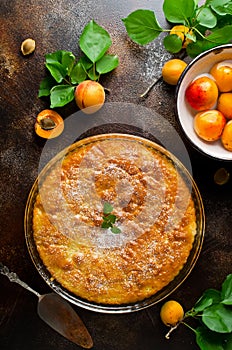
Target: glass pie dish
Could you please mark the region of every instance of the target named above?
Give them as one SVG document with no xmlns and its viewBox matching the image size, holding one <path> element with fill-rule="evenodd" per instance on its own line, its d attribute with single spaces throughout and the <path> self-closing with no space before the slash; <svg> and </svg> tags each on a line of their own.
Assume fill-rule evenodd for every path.
<svg viewBox="0 0 232 350">
<path fill-rule="evenodd" d="M 143 309 L 155 304 L 169 295 L 182 284 L 192 270 L 200 253 L 204 237 L 205 221 L 203 203 L 198 189 L 189 172 L 175 156 L 161 146 L 147 139 L 129 134 L 115 134 L 91 136 L 76 142 L 56 155 L 41 171 L 30 192 L 25 211 L 25 237 L 29 253 L 36 268 L 47 284 L 58 294 L 76 305 L 93 311 L 107 313 L 126 313 Z M 155 282 L 149 277 L 156 272 L 156 276 L 168 274 L 168 266 L 174 265 L 178 259 L 178 246 L 187 247 L 188 238 L 185 234 L 189 227 L 189 217 L 185 217 L 188 207 L 181 208 L 186 201 L 184 187 L 194 210 L 194 233 L 188 253 L 172 277 L 157 289 L 152 289 Z M 119 234 L 115 234 L 101 226 L 103 213 L 101 206 L 105 201 L 113 204 L 112 208 Z M 43 225 L 46 220 L 49 226 L 48 232 L 54 232 L 56 242 L 62 239 L 62 244 L 53 248 L 50 244 L 51 237 L 40 237 L 40 231 L 37 227 L 37 221 Z M 61 281 L 46 262 L 52 260 L 56 267 L 59 259 L 64 273 Z M 67 286 L 69 274 L 73 276 L 69 281 L 75 280 L 76 286 L 81 285 L 83 290 L 92 292 L 85 295 Z M 66 243 L 73 245 L 71 259 L 64 259 L 60 246 L 64 247 Z M 177 185 L 173 202 L 167 210 L 167 205 L 172 199 L 168 194 L 168 189 L 174 186 L 171 180 L 176 178 Z M 157 233 L 166 219 L 165 227 L 161 233 Z M 163 216 L 164 209 L 171 213 L 168 217 Z M 156 267 L 156 261 L 163 262 L 162 266 Z M 177 238 L 167 241 L 171 234 Z M 106 295 L 112 295 L 115 297 L 107 300 Z M 41 232 L 46 232 L 46 226 L 43 226 Z M 81 271 L 73 275 L 80 266 Z M 37 217 L 43 211 L 42 219 Z M 184 225 L 182 231 L 179 221 Z M 61 204 L 65 199 L 65 205 Z M 172 251 L 168 249 L 172 245 Z M 150 288 L 152 292 L 146 292 Z"/>
</svg>

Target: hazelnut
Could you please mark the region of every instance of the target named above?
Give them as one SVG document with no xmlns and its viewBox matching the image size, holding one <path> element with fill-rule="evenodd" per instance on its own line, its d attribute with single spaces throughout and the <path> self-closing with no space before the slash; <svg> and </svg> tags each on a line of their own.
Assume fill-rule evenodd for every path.
<svg viewBox="0 0 232 350">
<path fill-rule="evenodd" d="M 215 172 L 214 177 L 214 182 L 219 185 L 223 185 L 227 183 L 228 182 L 230 177 L 230 173 L 224 168 L 220 168 Z"/>
</svg>

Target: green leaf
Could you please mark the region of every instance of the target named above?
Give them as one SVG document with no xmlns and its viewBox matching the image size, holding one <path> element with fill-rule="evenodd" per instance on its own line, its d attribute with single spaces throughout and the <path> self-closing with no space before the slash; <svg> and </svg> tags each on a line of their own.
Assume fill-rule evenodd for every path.
<svg viewBox="0 0 232 350">
<path fill-rule="evenodd" d="M 189 33 L 189 32 L 185 34 L 186 38 L 192 40 L 194 42 L 196 42 L 197 38 L 196 40 L 196 35 L 193 33 Z"/>
<path fill-rule="evenodd" d="M 227 333 L 226 335 L 222 334 L 219 334 L 215 332 L 210 331 L 210 330 L 203 326 L 200 327 L 199 327 L 195 330 L 196 334 L 196 342 L 198 346 L 199 346 L 201 350 L 226 350 L 227 342 Z"/>
<path fill-rule="evenodd" d="M 197 40 L 196 42 L 192 43 L 191 43 L 187 46 L 186 51 L 189 56 L 193 58 L 197 56 L 201 53 L 218 45 L 218 44 L 211 43 L 205 40 Z"/>
<path fill-rule="evenodd" d="M 101 228 L 108 229 L 106 228 L 111 228 L 112 226 L 111 222 L 107 221 L 108 220 L 103 220 L 101 227 Z"/>
<path fill-rule="evenodd" d="M 67 74 L 66 68 L 60 63 L 58 62 L 54 62 L 50 63 L 46 63 L 46 67 L 49 71 L 54 79 L 55 79 L 57 83 L 61 83 L 63 79 L 64 79 Z"/>
<path fill-rule="evenodd" d="M 86 72 L 83 67 L 81 63 L 79 61 L 73 68 L 70 74 L 71 82 L 73 84 L 78 84 L 85 80 L 87 76 Z"/>
<path fill-rule="evenodd" d="M 229 275 L 228 275 L 224 282 L 223 281 L 222 288 L 221 296 L 222 298 L 222 303 L 226 305 L 232 305 L 232 274 L 231 274 Z"/>
<path fill-rule="evenodd" d="M 181 38 L 178 35 L 174 34 L 170 34 L 172 35 L 168 35 L 164 38 L 163 43 L 166 50 L 172 53 L 178 53 L 182 48 L 182 42 Z"/>
<path fill-rule="evenodd" d="M 230 25 L 231 23 L 231 18 L 232 12 L 229 16 L 229 14 L 223 16 L 219 16 L 218 14 L 217 19 L 217 28 L 221 28 L 225 26 L 226 25 Z"/>
<path fill-rule="evenodd" d="M 79 60 L 78 62 L 80 62 L 82 66 L 86 73 L 87 73 L 87 69 L 88 71 L 93 65 L 93 63 L 89 60 L 87 56 L 82 56 Z"/>
<path fill-rule="evenodd" d="M 79 43 L 81 49 L 90 60 L 94 63 L 100 59 L 105 53 L 111 45 L 112 43 L 110 36 L 106 30 L 100 26 L 93 20 L 91 20 L 85 27 L 81 35 Z"/>
<path fill-rule="evenodd" d="M 45 55 L 45 59 L 46 63 L 53 63 L 57 62 L 61 63 L 62 59 L 62 50 L 59 50 L 52 53 L 49 53 Z"/>
<path fill-rule="evenodd" d="M 116 216 L 112 214 L 108 214 L 107 217 L 108 221 L 110 221 L 113 225 L 115 223 L 117 218 L 116 217 Z"/>
<path fill-rule="evenodd" d="M 103 213 L 105 214 L 109 214 L 113 211 L 113 207 L 110 203 L 106 202 L 105 201 L 103 208 Z"/>
<path fill-rule="evenodd" d="M 216 30 L 205 39 L 203 40 L 198 39 L 195 43 L 192 43 L 187 46 L 187 54 L 191 57 L 195 57 L 202 52 L 217 46 L 223 44 L 229 43 L 232 39 L 232 25 L 227 25 L 222 28 Z"/>
<path fill-rule="evenodd" d="M 215 43 L 221 44 L 225 44 L 232 40 L 232 23 L 231 25 L 227 25 L 224 27 L 217 30 L 213 31 L 213 33 L 208 36 L 207 39 L 209 41 Z"/>
<path fill-rule="evenodd" d="M 45 55 L 45 59 L 47 64 L 60 63 L 66 71 L 67 75 L 70 72 L 73 66 L 75 61 L 75 57 L 72 52 L 67 51 L 63 50 L 59 50 L 52 53 L 49 53 Z"/>
<path fill-rule="evenodd" d="M 215 27 L 217 23 L 217 19 L 215 15 L 213 13 L 210 8 L 204 7 L 205 8 L 200 8 L 198 12 L 197 13 L 197 20 L 200 25 L 207 28 L 213 28 Z"/>
<path fill-rule="evenodd" d="M 167 20 L 172 23 L 181 23 L 186 24 L 188 23 L 188 19 L 192 17 L 196 6 L 196 4 L 194 0 L 164 0 L 163 9 L 163 11 Z"/>
<path fill-rule="evenodd" d="M 113 211 L 113 207 L 110 203 L 106 202 L 105 201 L 103 208 L 103 212 L 105 216 L 103 216 L 103 221 L 101 227 L 107 229 L 105 228 L 110 228 L 112 233 L 113 233 L 117 234 L 121 232 L 120 228 L 112 225 L 116 222 L 117 218 L 115 215 L 111 214 L 109 214 Z"/>
<path fill-rule="evenodd" d="M 42 80 L 40 84 L 38 96 L 39 98 L 43 96 L 48 96 L 50 95 L 50 91 L 53 86 L 56 85 L 57 82 L 54 80 L 52 76 L 47 76 Z"/>
<path fill-rule="evenodd" d="M 96 73 L 96 69 L 94 65 L 93 67 L 88 70 L 87 74 L 90 79 L 94 81 L 98 80 L 100 76 L 100 75 L 97 71 Z"/>
<path fill-rule="evenodd" d="M 209 4 L 210 4 L 211 8 L 218 14 L 222 16 L 226 15 L 227 14 L 232 14 L 232 4 L 231 0 L 211 0 Z"/>
<path fill-rule="evenodd" d="M 57 107 L 61 107 L 72 101 L 74 98 L 75 87 L 74 86 L 66 85 L 56 85 L 58 86 L 54 86 L 51 90 L 51 95 L 50 97 L 51 103 L 50 107 L 52 108 Z"/>
<path fill-rule="evenodd" d="M 221 299 L 221 294 L 218 290 L 212 289 L 207 289 L 196 303 L 193 309 L 197 313 L 202 311 L 210 306 L 214 304 L 220 303 Z"/>
<path fill-rule="evenodd" d="M 121 229 L 115 226 L 114 225 L 111 229 L 111 232 L 115 234 L 117 234 L 121 233 Z"/>
<path fill-rule="evenodd" d="M 96 62 L 96 69 L 99 74 L 103 74 L 107 73 L 111 71 L 117 67 L 119 63 L 119 60 L 117 55 L 104 55 L 100 60 Z"/>
<path fill-rule="evenodd" d="M 147 44 L 155 39 L 164 30 L 160 26 L 153 11 L 140 9 L 129 14 L 127 18 L 122 19 L 125 25 L 128 34 L 131 39 L 135 42 L 141 45 Z"/>
<path fill-rule="evenodd" d="M 211 306 L 207 308 L 203 311 L 202 320 L 203 322 L 210 330 L 221 333 L 227 333 L 232 332 L 232 308 L 231 308 L 220 303 L 221 304 L 216 304 Z"/>
<path fill-rule="evenodd" d="M 72 52 L 64 51 L 62 51 L 62 56 L 61 63 L 66 70 L 67 74 L 68 75 L 69 75 L 73 68 L 75 61 L 75 57 Z"/>
</svg>

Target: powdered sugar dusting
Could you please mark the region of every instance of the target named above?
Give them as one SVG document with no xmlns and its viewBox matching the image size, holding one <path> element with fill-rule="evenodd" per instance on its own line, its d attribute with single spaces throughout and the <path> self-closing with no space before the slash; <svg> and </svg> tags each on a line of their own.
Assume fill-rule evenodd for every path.
<svg viewBox="0 0 232 350">
<path fill-rule="evenodd" d="M 161 34 L 161 38 L 160 40 L 156 40 L 151 43 L 147 45 L 146 58 L 144 62 L 144 66 L 142 75 L 143 75 L 146 80 L 146 81 L 153 80 L 160 77 L 161 75 L 162 68 L 165 62 L 172 58 L 171 54 L 165 50 L 163 43 L 162 36 Z"/>
</svg>

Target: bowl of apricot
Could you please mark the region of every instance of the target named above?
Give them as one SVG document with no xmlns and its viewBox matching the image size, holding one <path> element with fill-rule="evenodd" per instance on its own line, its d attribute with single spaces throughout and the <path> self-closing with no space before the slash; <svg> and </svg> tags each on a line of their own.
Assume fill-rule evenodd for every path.
<svg viewBox="0 0 232 350">
<path fill-rule="evenodd" d="M 232 160 L 232 44 L 227 44 L 216 47 L 204 52 L 191 61 L 182 74 L 178 82 L 176 90 L 176 111 L 179 122 L 184 134 L 194 147 L 208 156 L 222 160 Z"/>
</svg>

